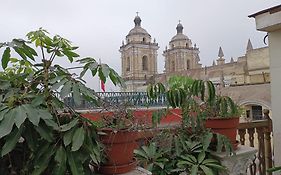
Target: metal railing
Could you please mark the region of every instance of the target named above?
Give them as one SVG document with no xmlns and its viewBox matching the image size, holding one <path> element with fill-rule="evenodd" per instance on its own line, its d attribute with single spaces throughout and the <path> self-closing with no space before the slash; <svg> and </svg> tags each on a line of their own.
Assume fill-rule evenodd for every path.
<svg viewBox="0 0 281 175">
<path fill-rule="evenodd" d="M 97 92 L 97 95 L 104 100 L 113 105 L 120 104 L 126 104 L 127 106 L 144 107 L 157 107 L 166 106 L 167 104 L 167 100 L 165 96 L 161 95 L 155 99 L 149 99 L 146 92 Z M 80 105 L 76 105 L 72 97 L 67 97 L 63 100 L 67 105 L 76 109 L 86 109 L 84 110 L 91 109 L 95 109 L 99 108 L 99 104 L 90 103 L 85 100 L 82 100 L 82 102 Z"/>
</svg>

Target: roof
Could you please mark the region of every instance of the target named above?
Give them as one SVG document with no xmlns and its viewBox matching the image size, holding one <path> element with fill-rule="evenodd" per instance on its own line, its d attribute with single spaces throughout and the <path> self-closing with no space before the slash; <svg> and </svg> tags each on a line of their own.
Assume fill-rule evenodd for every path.
<svg viewBox="0 0 281 175">
<path fill-rule="evenodd" d="M 185 35 L 181 33 L 179 33 L 175 35 L 171 40 L 171 42 L 177 40 L 188 40 L 189 38 Z"/>
<path fill-rule="evenodd" d="M 140 35 L 141 34 L 142 35 L 146 35 L 151 36 L 149 34 L 146 30 L 139 26 L 135 26 L 134 28 L 130 30 L 128 36 L 131 35 Z"/>
<path fill-rule="evenodd" d="M 281 11 L 281 5 L 277 5 L 277 6 L 272 7 L 258 12 L 248 16 L 249 17 L 255 17 L 261 14 L 269 12 L 271 14 Z"/>
</svg>

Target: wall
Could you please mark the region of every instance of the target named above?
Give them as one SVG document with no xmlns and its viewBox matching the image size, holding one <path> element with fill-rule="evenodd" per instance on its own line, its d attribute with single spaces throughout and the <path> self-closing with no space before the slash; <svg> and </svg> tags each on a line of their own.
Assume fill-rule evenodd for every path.
<svg viewBox="0 0 281 175">
<path fill-rule="evenodd" d="M 269 32 L 269 47 L 270 61 L 271 83 L 271 89 L 272 113 L 273 127 L 274 139 L 274 149 L 275 165 L 281 165 L 281 126 L 280 128 L 281 120 L 281 106 L 280 108 L 281 100 L 281 81 L 280 77 L 281 73 L 281 48 L 280 50 L 281 42 L 281 29 L 278 30 L 273 32 Z"/>
</svg>

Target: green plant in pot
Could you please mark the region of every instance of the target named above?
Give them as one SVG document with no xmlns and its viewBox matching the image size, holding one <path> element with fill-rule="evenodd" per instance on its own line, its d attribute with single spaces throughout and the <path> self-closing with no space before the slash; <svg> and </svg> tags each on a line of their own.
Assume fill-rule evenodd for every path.
<svg viewBox="0 0 281 175">
<path fill-rule="evenodd" d="M 215 138 L 219 144 L 218 143 L 217 148 L 223 148 L 222 145 L 225 145 L 229 151 L 233 150 L 232 146 L 238 146 L 235 139 L 231 140 L 232 145 L 223 136 L 236 136 L 237 123 L 234 125 L 231 124 L 231 129 L 230 134 L 222 132 L 217 132 L 217 129 L 214 129 L 209 126 L 209 120 L 214 121 L 214 118 L 220 118 L 219 122 L 225 119 L 232 119 L 238 122 L 238 113 L 237 106 L 230 97 L 224 97 L 216 96 L 216 91 L 214 86 L 211 81 L 196 80 L 191 80 L 188 77 L 172 78 L 173 81 L 168 80 L 168 84 L 165 89 L 163 84 L 159 83 L 152 85 L 148 86 L 147 92 L 149 97 L 154 98 L 161 94 L 165 94 L 167 98 L 168 104 L 174 108 L 180 108 L 182 111 L 182 127 L 185 127 L 194 129 L 195 125 L 199 127 L 203 130 L 209 128 L 216 134 Z M 201 125 L 196 125 L 197 122 Z M 222 134 L 222 136 L 217 134 Z"/>
<path fill-rule="evenodd" d="M 137 164 L 136 160 L 133 153 L 134 149 L 138 147 L 137 140 L 139 136 L 139 132 L 138 131 L 140 126 L 134 119 L 133 111 L 129 109 L 128 103 L 111 104 L 104 100 L 104 108 L 107 111 L 100 111 L 99 115 L 101 116 L 100 126 L 98 130 L 101 142 L 104 146 L 105 160 L 99 168 L 99 172 L 103 174 L 119 174 L 128 172 L 135 168 Z"/>
<path fill-rule="evenodd" d="M 239 123 L 239 116 L 240 118 L 239 108 L 233 101 L 230 97 L 224 96 L 216 96 L 215 100 L 210 103 L 205 104 L 204 103 L 202 108 L 207 112 L 208 117 L 206 121 L 206 127 L 211 129 L 213 132 L 221 134 L 226 136 L 230 141 L 234 148 L 235 149 L 237 149 L 238 143 L 236 140 L 237 130 Z"/>
<path fill-rule="evenodd" d="M 78 47 L 74 47 L 70 41 L 60 36 L 56 35 L 52 37 L 46 30 L 41 29 L 27 33 L 27 40 L 19 39 L 14 39 L 10 42 L 0 43 L 0 47 L 3 52 L 1 61 L 3 70 L 0 74 L 0 147 L 1 151 L 0 166 L 0 171 L 2 175 L 15 174 L 30 174 L 34 175 L 45 174 L 70 174 L 77 175 L 93 173 L 93 166 L 98 166 L 101 161 L 101 148 L 97 134 L 96 127 L 93 122 L 83 117 L 73 109 L 66 105 L 63 99 L 68 96 L 72 96 L 76 105 L 80 105 L 83 99 L 91 103 L 99 103 L 99 98 L 94 91 L 85 86 L 85 82 L 83 79 L 84 74 L 89 70 L 94 77 L 97 73 L 100 78 L 104 80 L 108 77 L 116 84 L 122 83 L 118 75 L 115 71 L 104 64 L 98 64 L 92 57 L 82 58 L 75 52 Z M 60 59 L 65 59 L 72 63 L 75 61 L 81 65 L 69 68 L 63 67 L 55 61 Z M 80 76 L 69 71 L 73 69 L 82 69 Z"/>
</svg>

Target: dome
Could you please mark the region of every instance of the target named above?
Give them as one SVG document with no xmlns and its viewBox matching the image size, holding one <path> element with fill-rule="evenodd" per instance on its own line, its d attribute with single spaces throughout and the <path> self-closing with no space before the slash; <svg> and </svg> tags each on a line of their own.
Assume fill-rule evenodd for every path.
<svg viewBox="0 0 281 175">
<path fill-rule="evenodd" d="M 174 36 L 171 40 L 171 41 L 180 40 L 188 40 L 189 38 L 185 35 L 181 33 L 178 33 L 178 34 Z"/>
<path fill-rule="evenodd" d="M 146 30 L 139 26 L 135 26 L 134 28 L 130 30 L 128 35 L 139 35 L 140 34 L 145 35 L 149 35 L 150 36 Z"/>
<path fill-rule="evenodd" d="M 171 42 L 177 40 L 188 40 L 189 38 L 185 35 L 183 33 L 183 26 L 179 21 L 179 23 L 176 28 L 177 32 L 177 33 L 171 40 Z"/>
<path fill-rule="evenodd" d="M 133 35 L 145 35 L 150 36 L 146 30 L 141 27 L 141 18 L 137 15 L 134 19 L 135 27 L 129 31 L 129 32 L 128 36 Z"/>
</svg>

